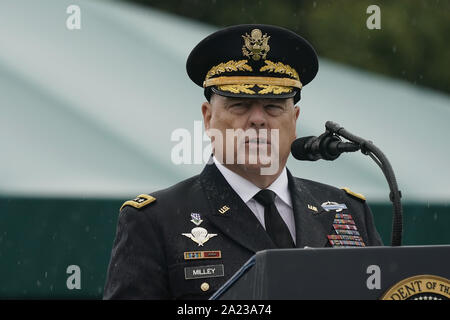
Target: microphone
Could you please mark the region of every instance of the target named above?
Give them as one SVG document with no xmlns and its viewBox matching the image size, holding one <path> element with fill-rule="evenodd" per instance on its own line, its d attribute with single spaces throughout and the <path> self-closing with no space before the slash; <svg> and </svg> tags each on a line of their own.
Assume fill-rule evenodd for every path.
<svg viewBox="0 0 450 320">
<path fill-rule="evenodd" d="M 297 160 L 316 161 L 322 159 L 331 161 L 337 159 L 341 153 L 358 151 L 361 147 L 357 144 L 346 142 L 342 142 L 338 136 L 326 132 L 319 137 L 311 136 L 299 138 L 294 141 L 291 146 L 291 153 Z"/>
<path fill-rule="evenodd" d="M 370 141 L 352 134 L 336 123 L 328 120 L 325 125 L 326 131 L 318 137 L 313 136 L 303 137 L 295 140 L 291 146 L 291 152 L 294 157 L 299 160 L 315 161 L 320 159 L 329 160 L 335 160 L 342 152 L 352 152 L 360 150 L 365 155 L 369 155 L 381 169 L 388 183 L 390 191 L 389 198 L 393 205 L 394 210 L 392 226 L 392 233 L 391 246 L 400 246 L 402 241 L 402 233 L 403 229 L 401 195 L 392 167 L 384 153 Z M 349 142 L 342 142 L 340 137 L 346 138 Z"/>
</svg>

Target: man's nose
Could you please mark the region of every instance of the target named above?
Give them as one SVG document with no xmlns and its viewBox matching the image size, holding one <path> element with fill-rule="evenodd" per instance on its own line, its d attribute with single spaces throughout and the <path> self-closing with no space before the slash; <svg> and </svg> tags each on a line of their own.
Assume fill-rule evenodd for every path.
<svg viewBox="0 0 450 320">
<path fill-rule="evenodd" d="M 264 128 L 267 124 L 266 114 L 264 108 L 262 104 L 253 104 L 251 107 L 250 111 L 249 120 L 250 127 L 257 128 Z"/>
</svg>

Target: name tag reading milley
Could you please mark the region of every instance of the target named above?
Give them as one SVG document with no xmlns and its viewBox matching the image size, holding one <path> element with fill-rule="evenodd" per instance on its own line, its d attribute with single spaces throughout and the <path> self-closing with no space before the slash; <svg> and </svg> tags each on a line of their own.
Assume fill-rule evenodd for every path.
<svg viewBox="0 0 450 320">
<path fill-rule="evenodd" d="M 185 275 L 185 279 L 197 279 L 202 278 L 223 277 L 224 275 L 224 266 L 225 265 L 222 264 L 218 265 L 199 266 L 195 267 L 188 267 L 184 268 Z"/>
</svg>

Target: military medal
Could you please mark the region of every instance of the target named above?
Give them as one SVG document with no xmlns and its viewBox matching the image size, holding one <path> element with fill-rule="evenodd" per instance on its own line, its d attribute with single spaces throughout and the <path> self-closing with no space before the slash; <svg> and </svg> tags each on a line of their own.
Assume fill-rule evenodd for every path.
<svg viewBox="0 0 450 320">
<path fill-rule="evenodd" d="M 335 229 L 335 232 L 339 235 L 353 235 L 358 236 L 360 235 L 358 231 L 356 230 L 347 230 L 339 229 Z"/>
<path fill-rule="evenodd" d="M 217 236 L 217 234 L 209 234 L 207 230 L 201 227 L 196 227 L 191 230 L 191 233 L 182 233 L 182 235 L 188 237 L 200 246 L 203 246 L 203 244 L 213 237 Z"/>
<path fill-rule="evenodd" d="M 341 219 L 335 219 L 333 223 L 338 224 L 344 224 L 355 225 L 355 222 L 353 220 Z"/>
<path fill-rule="evenodd" d="M 345 219 L 349 220 L 353 218 L 352 217 L 350 214 L 336 214 L 335 217 L 335 219 Z"/>
<path fill-rule="evenodd" d="M 350 214 L 344 214 L 336 213 L 335 218 L 333 222 L 333 227 L 336 233 L 335 235 L 327 235 L 330 244 L 334 247 L 355 247 L 353 246 L 361 247 L 365 247 L 365 244 L 357 229 L 356 224 Z M 324 205 L 321 206 L 325 209 Z"/>
<path fill-rule="evenodd" d="M 344 235 L 329 235 L 327 236 L 329 240 L 349 240 L 358 241 L 362 242 L 363 241 L 361 237 L 360 236 Z"/>
<path fill-rule="evenodd" d="M 357 230 L 356 226 L 352 225 L 347 225 L 337 224 L 333 224 L 333 227 L 336 229 L 354 230 Z"/>
<path fill-rule="evenodd" d="M 364 243 L 360 241 L 342 240 L 329 240 L 332 245 L 335 246 L 352 246 L 365 247 L 365 245 Z"/>
<path fill-rule="evenodd" d="M 221 252 L 220 250 L 216 250 L 212 251 L 198 251 L 184 252 L 184 259 L 187 260 L 206 259 L 218 259 L 222 257 Z"/>
</svg>

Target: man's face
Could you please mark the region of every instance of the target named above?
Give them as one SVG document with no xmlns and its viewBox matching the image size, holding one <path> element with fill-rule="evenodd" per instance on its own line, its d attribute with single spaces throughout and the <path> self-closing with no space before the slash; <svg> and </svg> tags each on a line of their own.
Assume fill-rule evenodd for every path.
<svg viewBox="0 0 450 320">
<path fill-rule="evenodd" d="M 291 143 L 296 139 L 296 124 L 299 114 L 299 107 L 293 105 L 293 98 L 281 99 L 235 98 L 225 97 L 213 94 L 210 103 L 206 102 L 201 106 L 206 130 L 210 132 L 215 156 L 225 164 L 240 166 L 246 170 L 258 170 L 263 167 L 267 167 L 276 160 L 280 168 L 284 167 L 290 152 Z M 219 133 L 223 139 L 216 139 Z M 244 157 L 245 161 L 240 160 L 239 157 Z"/>
</svg>

